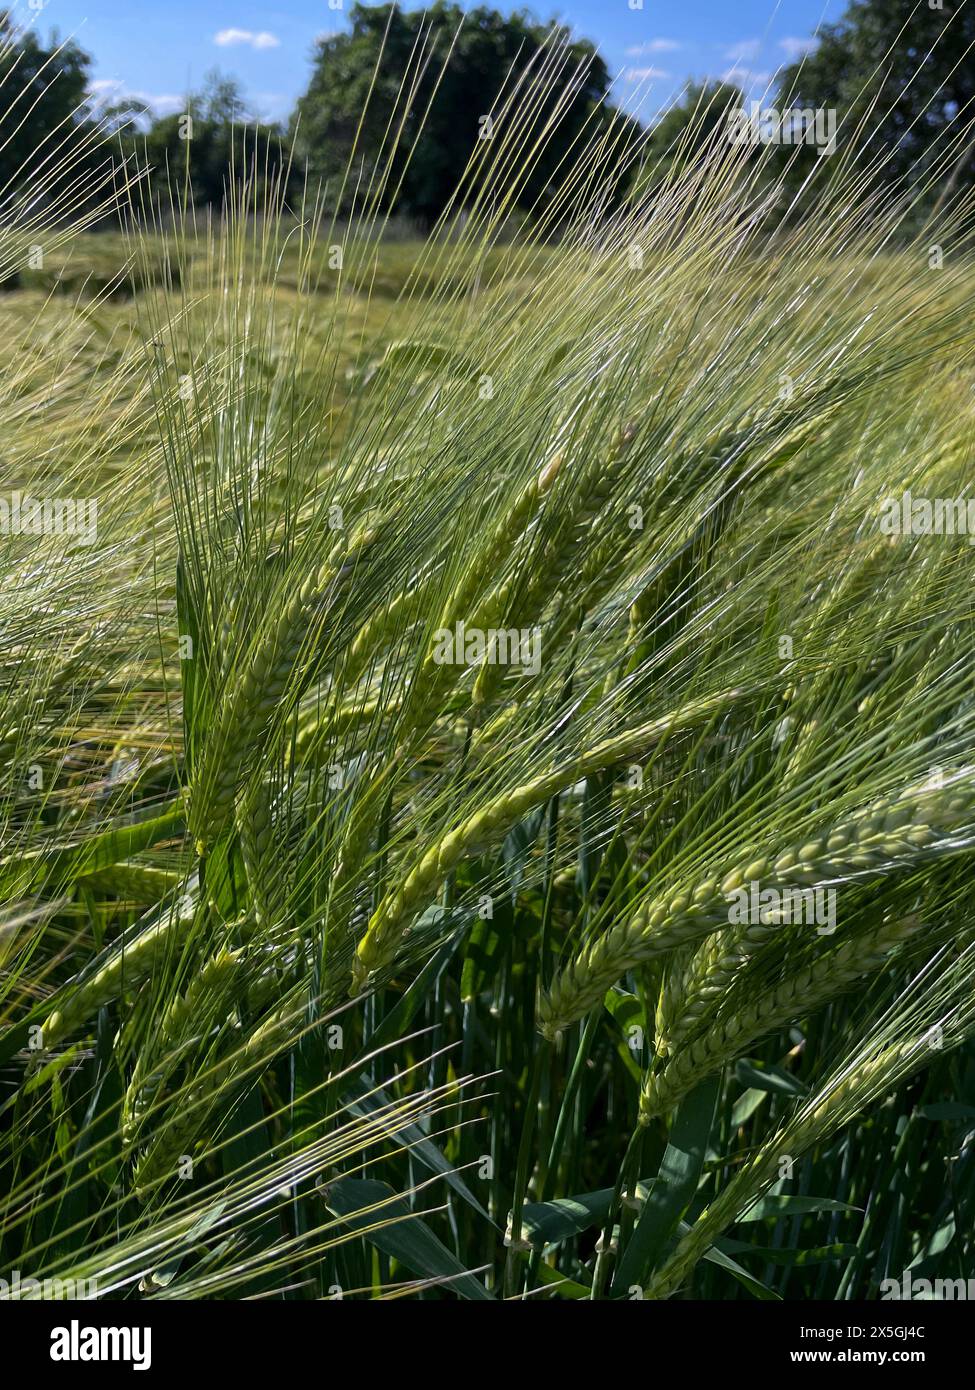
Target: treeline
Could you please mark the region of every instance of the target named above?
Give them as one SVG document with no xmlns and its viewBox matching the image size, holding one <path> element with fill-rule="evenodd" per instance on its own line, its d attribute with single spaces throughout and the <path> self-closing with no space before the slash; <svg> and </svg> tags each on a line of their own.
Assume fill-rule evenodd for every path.
<svg viewBox="0 0 975 1390">
<path fill-rule="evenodd" d="M 524 142 L 548 127 L 546 153 L 523 182 L 512 183 L 512 208 L 542 212 L 573 172 L 573 152 L 612 121 L 616 152 L 644 134 L 639 124 L 611 106 L 609 70 L 593 45 L 521 11 L 507 17 L 485 6 L 466 12 L 446 0 L 407 14 L 390 4 L 352 6 L 346 31 L 316 42 L 310 81 L 287 123 L 258 120 L 235 82 L 213 72 L 177 113 L 159 115 L 137 101 L 95 102 L 89 95 L 91 59 L 77 44 L 18 27 L 10 13 L 0 11 L 0 205 L 30 196 L 29 173 L 42 160 L 105 160 L 99 132 L 108 132 L 116 149 L 149 170 L 139 192 L 165 214 L 171 198 L 216 207 L 246 175 L 260 200 L 269 182 L 295 200 L 307 182 L 321 191 L 327 207 L 347 204 L 372 182 L 382 206 L 429 226 L 443 212 L 496 118 L 504 119 L 504 95 L 531 93 Z M 822 30 L 815 50 L 782 72 L 769 101 L 779 125 L 752 112 L 739 137 L 757 146 L 773 143 L 801 181 L 822 153 L 830 121 L 849 134 L 859 126 L 870 136 L 866 149 L 887 180 L 917 188 L 926 182 L 959 192 L 975 182 L 973 143 L 948 140 L 949 128 L 970 117 L 975 90 L 975 5 L 914 8 L 908 15 L 883 0 L 853 0 L 842 20 Z M 651 127 L 648 159 L 636 160 L 606 199 L 639 196 L 665 178 L 670 160 L 707 141 L 746 103 L 733 85 L 690 85 L 682 101 Z M 376 72 L 381 46 L 386 59 Z"/>
</svg>

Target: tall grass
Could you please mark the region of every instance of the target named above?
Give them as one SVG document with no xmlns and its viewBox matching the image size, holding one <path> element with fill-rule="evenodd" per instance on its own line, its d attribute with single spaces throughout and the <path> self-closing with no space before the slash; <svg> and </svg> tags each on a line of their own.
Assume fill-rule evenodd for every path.
<svg viewBox="0 0 975 1390">
<path fill-rule="evenodd" d="M 967 910 L 975 816 L 972 602 L 967 536 L 883 534 L 885 499 L 964 495 L 973 415 L 970 202 L 948 198 L 935 225 L 908 236 L 905 219 L 924 192 L 880 185 L 868 127 L 844 135 L 787 218 L 783 170 L 717 139 L 704 154 L 681 150 L 654 200 L 617 201 L 621 173 L 653 153 L 610 121 L 580 139 L 567 181 L 513 238 L 507 215 L 548 134 L 546 101 L 573 80 L 557 44 L 500 98 L 454 204 L 410 265 L 394 301 L 377 294 L 400 120 L 428 51 L 414 54 L 378 165 L 364 176 L 354 155 L 344 191 L 312 190 L 297 217 L 245 176 L 223 219 L 200 224 L 174 189 L 173 235 L 161 244 L 131 193 L 132 306 L 78 302 L 39 383 L 32 365 L 50 337 L 43 305 L 22 321 L 0 397 L 12 484 L 38 496 L 97 496 L 98 541 L 3 534 L 4 639 L 0 724 L 7 783 L 2 814 L 0 1264 L 38 1277 L 93 1278 L 106 1298 L 665 1297 L 873 1297 L 891 1272 L 963 1270 L 971 1251 L 972 952 Z M 737 889 L 834 890 L 837 929 L 729 914 Z M 469 633 L 528 633 L 537 664 L 440 659 L 459 623 Z"/>
</svg>

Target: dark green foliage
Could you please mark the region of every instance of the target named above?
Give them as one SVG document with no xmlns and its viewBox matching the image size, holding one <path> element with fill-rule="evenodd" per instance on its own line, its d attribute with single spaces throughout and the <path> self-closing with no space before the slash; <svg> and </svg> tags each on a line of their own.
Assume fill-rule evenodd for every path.
<svg viewBox="0 0 975 1390">
<path fill-rule="evenodd" d="M 572 166 L 564 159 L 609 87 L 606 64 L 588 41 L 571 41 L 557 25 L 541 25 L 521 10 L 508 17 L 481 5 L 465 14 L 458 5 L 439 0 L 428 9 L 404 11 L 389 4 L 351 7 L 349 31 L 319 41 L 311 83 L 297 107 L 293 124 L 299 153 L 315 178 L 330 184 L 333 199 L 339 200 L 337 184 L 353 152 L 369 174 L 383 162 L 389 139 L 388 124 L 403 83 L 412 93 L 399 153 L 394 161 L 385 200 L 428 224 L 442 212 L 483 138 L 484 118 L 498 112 L 498 93 L 532 72 L 541 81 L 551 69 L 552 55 L 541 50 L 555 36 L 566 42 L 565 59 L 571 68 L 584 61 L 586 68 L 568 102 L 561 83 L 547 96 L 536 117 L 539 132 L 560 99 L 566 102 L 557 133 L 530 172 L 517 201 L 523 209 L 545 201 L 549 185 L 564 180 Z M 414 87 L 412 82 L 422 38 L 435 44 L 435 51 Z"/>
<path fill-rule="evenodd" d="M 939 165 L 956 190 L 975 184 L 975 151 L 969 139 L 962 140 L 964 124 L 971 120 L 975 85 L 975 7 L 948 0 L 936 9 L 925 3 L 898 6 L 883 0 L 852 0 L 840 21 L 822 28 L 815 51 L 784 70 L 779 86 L 779 106 L 835 108 L 848 145 L 861 119 L 865 121 L 864 161 L 882 163 L 885 182 L 918 185 Z M 797 162 L 796 179 L 808 173 L 816 158 L 816 150 L 805 148 Z"/>
</svg>

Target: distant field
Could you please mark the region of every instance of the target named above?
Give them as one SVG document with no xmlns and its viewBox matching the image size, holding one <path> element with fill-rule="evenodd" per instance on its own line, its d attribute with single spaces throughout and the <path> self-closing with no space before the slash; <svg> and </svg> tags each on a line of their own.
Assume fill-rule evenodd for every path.
<svg viewBox="0 0 975 1390">
<path fill-rule="evenodd" d="M 214 292 L 219 269 L 214 247 L 204 240 L 149 238 L 137 249 L 120 233 L 80 234 L 66 247 L 43 253 L 41 265 L 24 269 L 0 288 L 0 363 L 22 353 L 21 335 L 29 326 L 32 346 L 47 342 L 51 352 L 36 359 L 24 387 L 33 390 L 72 351 L 79 388 L 84 365 L 86 393 L 145 348 L 148 322 L 191 302 L 198 310 Z M 368 251 L 365 270 L 359 260 L 355 278 L 340 285 L 331 242 L 324 240 L 308 255 L 289 245 L 274 265 L 272 294 L 281 335 L 301 303 L 304 320 L 315 330 L 315 303 L 321 302 L 321 331 L 339 386 L 409 330 L 416 317 L 415 302 L 427 300 L 424 315 L 428 337 L 450 339 L 480 293 L 519 293 L 557 252 L 538 248 L 515 280 L 507 270 L 504 249 L 489 250 L 483 260 L 481 290 L 471 288 L 465 277 L 439 270 L 426 242 L 392 240 Z M 62 428 L 66 403 L 63 380 L 58 388 L 62 406 L 55 418 Z M 256 265 L 247 268 L 254 282 L 267 272 Z"/>
</svg>

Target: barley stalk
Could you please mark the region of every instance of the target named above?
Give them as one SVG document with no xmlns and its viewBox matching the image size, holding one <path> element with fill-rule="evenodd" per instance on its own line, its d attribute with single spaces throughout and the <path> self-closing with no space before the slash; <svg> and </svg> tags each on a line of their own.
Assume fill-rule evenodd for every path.
<svg viewBox="0 0 975 1390">
<path fill-rule="evenodd" d="M 914 936 L 924 924 L 916 916 L 883 925 L 826 953 L 776 985 L 771 992 L 727 1016 L 717 1019 L 706 1033 L 694 1039 L 671 1057 L 664 1070 L 648 1075 L 641 1094 L 640 1119 L 643 1125 L 670 1108 L 700 1081 L 736 1057 L 755 1040 L 814 1010 L 856 984 L 860 979 L 881 967 L 892 949 Z"/>
<path fill-rule="evenodd" d="M 338 546 L 326 561 L 306 579 L 298 591 L 281 608 L 271 628 L 260 641 L 243 676 L 227 702 L 211 743 L 222 755 L 222 761 L 207 776 L 190 800 L 190 827 L 202 852 L 222 833 L 232 815 L 235 797 L 256 744 L 282 697 L 291 678 L 308 633 L 335 601 L 338 591 L 354 571 L 357 562 L 376 537 L 367 530 L 348 546 Z"/>
<path fill-rule="evenodd" d="M 533 808 L 542 804 L 580 779 L 644 753 L 665 736 L 692 727 L 740 699 L 744 691 L 735 689 L 691 703 L 678 711 L 599 744 L 558 769 L 553 770 L 496 798 L 433 846 L 377 908 L 357 949 L 353 991 L 361 990 L 369 974 L 388 965 L 395 956 L 405 922 L 429 901 L 438 884 L 467 856 L 480 852 L 494 843 Z"/>
<path fill-rule="evenodd" d="M 123 988 L 140 983 L 179 949 L 183 938 L 195 919 L 195 902 L 188 897 L 176 902 L 142 932 L 112 952 L 98 970 L 79 983 L 73 990 L 69 988 L 58 1008 L 50 1014 L 42 1026 L 42 1036 L 45 1048 L 52 1047 L 92 1016 L 99 1008 L 117 997 Z"/>
<path fill-rule="evenodd" d="M 970 829 L 975 796 L 975 781 L 967 768 L 962 779 L 940 788 L 914 788 L 878 800 L 814 838 L 772 854 L 744 850 L 736 863 L 725 865 L 702 880 L 656 898 L 631 917 L 622 920 L 575 957 L 554 980 L 538 1006 L 539 1026 L 544 1036 L 552 1038 L 600 1002 L 608 989 L 632 968 L 729 925 L 729 896 L 748 882 L 762 880 L 781 887 L 809 887 L 854 876 L 865 878 L 880 875 L 938 852 L 948 853 L 967 847 L 958 837 L 960 829 Z"/>
<path fill-rule="evenodd" d="M 889 1047 L 850 1070 L 797 1120 L 785 1125 L 702 1213 L 652 1280 L 645 1293 L 647 1299 L 663 1299 L 686 1280 L 695 1266 L 726 1227 L 734 1221 L 749 1194 L 772 1181 L 777 1174 L 780 1156 L 786 1152 L 793 1160 L 813 1145 L 826 1139 L 884 1086 L 892 1084 L 923 1063 L 925 1055 L 916 1041 Z"/>
</svg>

